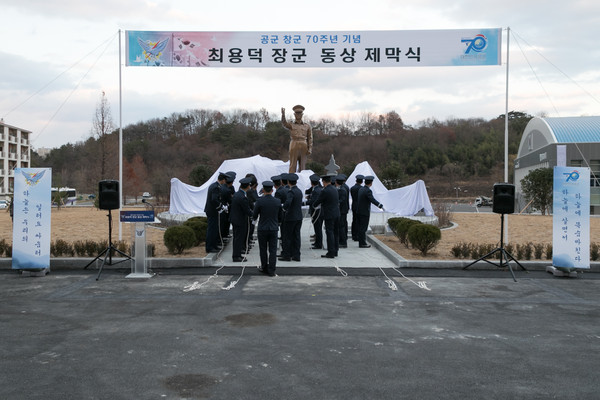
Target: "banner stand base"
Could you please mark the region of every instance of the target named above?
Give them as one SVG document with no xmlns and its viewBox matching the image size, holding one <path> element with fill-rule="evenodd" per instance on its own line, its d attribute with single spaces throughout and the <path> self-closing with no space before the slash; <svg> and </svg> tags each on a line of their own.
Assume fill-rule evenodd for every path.
<svg viewBox="0 0 600 400">
<path fill-rule="evenodd" d="M 144 273 L 130 273 L 130 274 L 125 277 L 128 278 L 151 278 L 155 275 L 154 274 Z"/>
<path fill-rule="evenodd" d="M 578 275 L 576 271 L 574 270 L 570 271 L 566 271 L 560 270 L 557 268 L 553 266 L 547 266 L 546 268 L 546 272 L 551 273 L 555 276 L 558 277 L 563 277 L 576 278 Z"/>
<path fill-rule="evenodd" d="M 26 270 L 22 270 L 21 273 L 23 276 L 36 277 L 43 277 L 51 272 L 49 267 L 47 268 L 42 269 Z"/>
</svg>

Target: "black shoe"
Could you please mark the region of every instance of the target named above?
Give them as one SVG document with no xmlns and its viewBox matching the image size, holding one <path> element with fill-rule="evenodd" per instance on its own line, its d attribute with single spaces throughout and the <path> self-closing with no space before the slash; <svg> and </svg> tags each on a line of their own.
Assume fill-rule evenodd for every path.
<svg viewBox="0 0 600 400">
<path fill-rule="evenodd" d="M 293 261 L 300 262 L 301 260 L 299 257 L 297 258 L 292 258 Z"/>
<path fill-rule="evenodd" d="M 267 275 L 269 274 L 265 268 L 261 267 L 257 267 L 259 272 L 264 273 L 262 274 L 267 274 Z"/>
<path fill-rule="evenodd" d="M 205 252 L 210 253 L 217 253 L 222 249 L 217 248 L 213 248 L 213 249 L 208 250 Z"/>
<path fill-rule="evenodd" d="M 346 244 L 342 245 L 340 243 L 339 248 L 347 248 L 347 245 Z"/>
<path fill-rule="evenodd" d="M 322 258 L 334 258 L 334 255 L 332 255 L 328 253 L 321 255 Z"/>
<path fill-rule="evenodd" d="M 359 245 L 359 248 L 369 248 L 372 246 L 368 244 L 365 245 Z"/>
<path fill-rule="evenodd" d="M 276 276 L 275 272 L 269 272 L 266 274 L 270 277 L 274 277 Z"/>
<path fill-rule="evenodd" d="M 245 262 L 248 260 L 244 257 L 233 257 L 233 262 Z"/>
<path fill-rule="evenodd" d="M 278 260 L 281 261 L 291 261 L 291 258 L 289 257 L 278 257 Z"/>
<path fill-rule="evenodd" d="M 322 249 L 322 246 L 311 246 L 311 249 Z"/>
</svg>

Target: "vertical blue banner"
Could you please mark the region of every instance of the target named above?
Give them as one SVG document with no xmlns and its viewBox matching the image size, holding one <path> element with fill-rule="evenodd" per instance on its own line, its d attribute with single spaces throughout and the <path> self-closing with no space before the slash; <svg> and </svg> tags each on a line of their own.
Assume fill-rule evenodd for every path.
<svg viewBox="0 0 600 400">
<path fill-rule="evenodd" d="M 51 195 L 51 168 L 16 168 L 14 175 L 14 196 L 13 200 L 14 208 L 12 269 L 45 269 L 50 267 Z"/>
<path fill-rule="evenodd" d="M 583 167 L 554 167 L 553 204 L 554 211 L 553 218 L 553 266 L 559 268 L 571 268 L 590 269 L 590 257 L 589 253 L 590 243 L 590 169 Z"/>
</svg>

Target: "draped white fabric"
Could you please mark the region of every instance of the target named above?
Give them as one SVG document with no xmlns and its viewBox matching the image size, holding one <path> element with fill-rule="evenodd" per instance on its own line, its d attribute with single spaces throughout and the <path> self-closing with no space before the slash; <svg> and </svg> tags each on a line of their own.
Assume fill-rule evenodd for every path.
<svg viewBox="0 0 600 400">
<path fill-rule="evenodd" d="M 169 214 L 204 214 L 204 209 L 208 187 L 217 180 L 219 172 L 235 171 L 237 175 L 233 186 L 239 188 L 239 180 L 249 173 L 254 174 L 257 178 L 260 190 L 262 181 L 269 180 L 272 176 L 287 172 L 289 168 L 289 163 L 256 155 L 251 157 L 224 161 L 207 182 L 199 187 L 186 184 L 175 178 L 171 178 L 170 206 Z M 348 177 L 347 184 L 351 187 L 355 182 L 356 175 L 373 175 L 375 179 L 371 188 L 376 199 L 383 203 L 385 211 L 402 216 L 412 216 L 422 210 L 429 216 L 434 215 L 424 183 L 421 179 L 408 186 L 391 190 L 387 190 L 378 178 L 366 160 L 365 161 L 357 165 L 353 173 Z M 310 170 L 304 170 L 299 173 L 298 187 L 303 191 L 310 187 L 310 176 L 314 172 Z M 381 211 L 373 206 L 372 211 Z"/>
</svg>

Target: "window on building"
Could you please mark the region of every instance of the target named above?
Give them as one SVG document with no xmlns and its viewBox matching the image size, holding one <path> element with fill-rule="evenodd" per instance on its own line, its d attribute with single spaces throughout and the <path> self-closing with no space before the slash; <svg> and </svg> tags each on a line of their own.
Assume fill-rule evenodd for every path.
<svg viewBox="0 0 600 400">
<path fill-rule="evenodd" d="M 600 160 L 590 160 L 590 186 L 593 187 L 600 187 Z"/>
<path fill-rule="evenodd" d="M 583 160 L 571 160 L 570 165 L 570 166 L 575 167 L 582 167 L 583 165 Z"/>
</svg>

